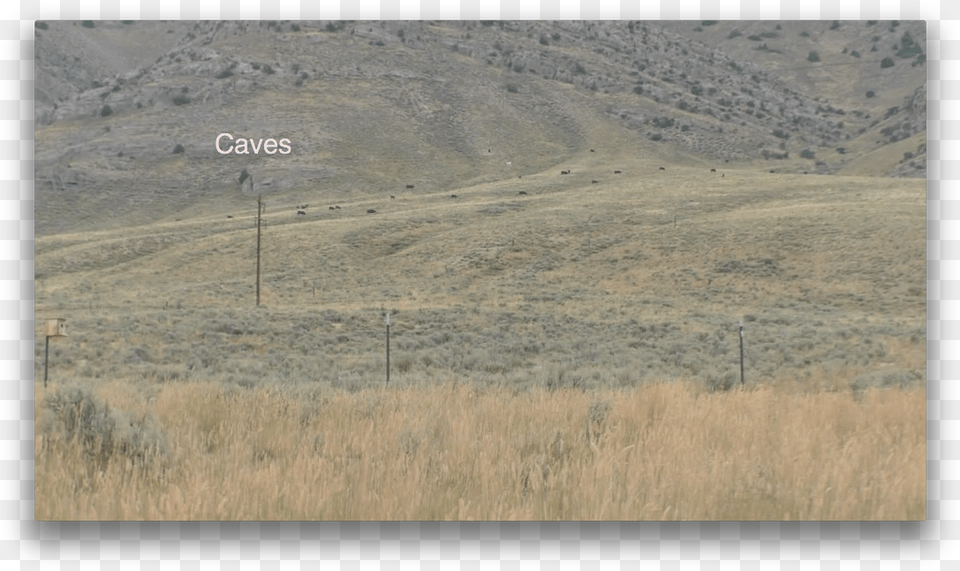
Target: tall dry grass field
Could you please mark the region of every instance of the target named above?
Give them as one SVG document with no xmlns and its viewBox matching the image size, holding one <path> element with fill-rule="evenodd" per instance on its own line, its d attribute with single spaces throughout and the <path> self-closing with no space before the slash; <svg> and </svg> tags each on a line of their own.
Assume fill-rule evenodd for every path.
<svg viewBox="0 0 960 571">
<path fill-rule="evenodd" d="M 48 404 L 62 398 L 64 389 L 38 386 L 36 404 L 39 429 L 36 441 L 36 519 L 41 520 L 920 520 L 925 518 L 925 392 L 921 389 L 866 389 L 863 393 L 795 390 L 766 387 L 710 393 L 692 383 L 653 383 L 626 390 L 595 391 L 489 388 L 466 384 L 361 390 L 238 390 L 213 383 L 166 384 L 146 395 L 125 382 L 104 383 L 91 399 L 127 413 L 113 431 L 100 432 L 113 440 L 112 452 L 53 428 L 61 419 Z M 157 446 L 117 432 L 150 425 Z"/>
</svg>

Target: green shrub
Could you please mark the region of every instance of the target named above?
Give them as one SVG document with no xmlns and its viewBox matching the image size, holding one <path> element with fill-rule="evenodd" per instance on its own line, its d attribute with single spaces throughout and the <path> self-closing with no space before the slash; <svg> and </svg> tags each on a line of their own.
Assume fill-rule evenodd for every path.
<svg viewBox="0 0 960 571">
<path fill-rule="evenodd" d="M 218 79 L 224 79 L 229 77 L 233 75 L 233 73 L 231 69 L 224 69 L 224 70 L 217 74 L 216 77 Z"/>
<path fill-rule="evenodd" d="M 177 144 L 173 150 L 173 154 L 181 154 L 185 152 L 185 149 L 182 144 Z"/>
<path fill-rule="evenodd" d="M 48 29 L 48 25 L 46 22 L 40 21 L 39 20 L 35 22 L 35 29 L 46 30 Z"/>
<path fill-rule="evenodd" d="M 901 39 L 901 47 L 897 54 L 898 57 L 905 58 L 910 58 L 923 52 L 922 49 L 914 41 L 908 31 L 904 33 Z"/>
<path fill-rule="evenodd" d="M 887 57 L 882 60 L 881 64 L 881 68 L 887 68 L 892 67 L 896 64 L 895 63 L 893 59 L 889 57 Z"/>
<path fill-rule="evenodd" d="M 743 33 L 736 29 L 733 29 L 728 35 L 728 39 L 733 39 L 742 35 L 742 34 Z"/>
<path fill-rule="evenodd" d="M 809 159 L 814 159 L 815 157 L 815 153 L 809 149 L 804 149 L 800 154 L 802 158 Z"/>
<path fill-rule="evenodd" d="M 808 61 L 813 62 L 819 62 L 821 59 L 818 53 L 819 52 L 813 51 L 811 50 L 808 55 Z"/>
<path fill-rule="evenodd" d="M 91 29 L 95 27 L 95 25 L 93 21 L 89 20 L 84 20 L 81 25 L 84 27 L 89 28 Z"/>
<path fill-rule="evenodd" d="M 190 99 L 187 97 L 182 95 L 178 95 L 173 98 L 173 103 L 178 106 L 183 105 L 190 103 Z"/>
<path fill-rule="evenodd" d="M 110 105 L 106 105 L 102 108 L 101 113 L 100 113 L 103 118 L 112 114 L 112 109 Z"/>
</svg>

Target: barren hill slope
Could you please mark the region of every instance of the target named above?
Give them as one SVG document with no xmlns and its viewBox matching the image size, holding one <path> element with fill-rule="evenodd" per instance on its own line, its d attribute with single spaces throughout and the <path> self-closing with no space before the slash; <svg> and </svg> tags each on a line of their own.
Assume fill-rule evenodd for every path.
<svg viewBox="0 0 960 571">
<path fill-rule="evenodd" d="M 93 28 L 66 22 L 50 22 L 37 32 L 37 86 L 50 85 L 37 99 L 36 156 L 36 232 L 46 234 L 212 214 L 247 206 L 261 192 L 275 204 L 322 203 L 434 192 L 572 167 L 594 150 L 606 160 L 656 169 L 658 164 L 723 165 L 767 171 L 923 176 L 925 99 L 922 52 L 909 60 L 893 54 L 894 65 L 847 82 L 848 66 L 827 65 L 803 71 L 791 70 L 809 42 L 819 42 L 823 64 L 835 64 L 835 47 L 864 44 L 866 23 L 847 23 L 834 30 L 829 22 L 804 23 L 813 40 L 798 35 L 799 23 L 785 23 L 762 51 L 730 38 L 732 22 L 698 26 L 693 22 L 186 22 L 177 25 L 97 22 Z M 291 154 L 219 154 L 215 137 L 226 132 L 237 138 L 290 140 Z M 884 31 L 877 43 L 903 42 L 905 31 L 923 46 L 923 23 L 884 23 L 868 27 Z M 164 54 L 123 48 L 144 34 L 163 38 Z M 61 57 L 81 44 L 80 62 Z M 859 93 L 868 85 L 875 97 Z"/>
</svg>

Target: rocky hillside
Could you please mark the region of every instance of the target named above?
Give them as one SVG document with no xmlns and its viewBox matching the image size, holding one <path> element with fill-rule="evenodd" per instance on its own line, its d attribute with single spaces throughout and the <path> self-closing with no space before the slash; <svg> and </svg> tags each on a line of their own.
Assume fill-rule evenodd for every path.
<svg viewBox="0 0 960 571">
<path fill-rule="evenodd" d="M 428 22 L 48 22 L 36 23 L 36 230 L 38 234 L 215 212 L 247 200 L 251 192 L 330 199 L 367 193 L 438 191 L 551 169 L 592 148 L 608 157 L 629 156 L 656 163 L 720 164 L 763 171 L 925 177 L 925 22 Z M 287 137 L 294 151 L 288 156 L 219 154 L 213 143 L 220 132 L 255 140 Z"/>
</svg>

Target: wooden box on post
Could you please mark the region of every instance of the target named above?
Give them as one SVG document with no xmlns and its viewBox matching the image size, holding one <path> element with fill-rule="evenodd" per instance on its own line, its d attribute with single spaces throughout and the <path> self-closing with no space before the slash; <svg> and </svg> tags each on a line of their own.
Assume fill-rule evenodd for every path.
<svg viewBox="0 0 960 571">
<path fill-rule="evenodd" d="M 60 318 L 46 320 L 46 331 L 45 335 L 48 337 L 63 337 L 67 336 L 67 332 L 66 319 Z"/>
</svg>

